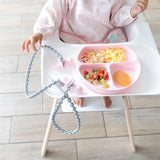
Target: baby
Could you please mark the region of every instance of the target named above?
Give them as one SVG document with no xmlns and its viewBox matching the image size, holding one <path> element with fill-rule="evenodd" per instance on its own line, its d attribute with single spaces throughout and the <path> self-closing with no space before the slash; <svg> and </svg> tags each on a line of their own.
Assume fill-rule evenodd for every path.
<svg viewBox="0 0 160 160">
<path fill-rule="evenodd" d="M 30 44 L 36 52 L 36 42 L 40 47 L 43 40 L 51 38 L 56 30 L 59 29 L 59 35 L 61 40 L 66 43 L 110 43 L 126 41 L 127 40 L 125 35 L 120 27 L 127 25 L 135 21 L 137 15 L 142 12 L 146 9 L 148 4 L 148 0 L 137 0 L 135 4 L 132 6 L 126 4 L 120 0 L 48 0 L 48 1 L 43 8 L 37 21 L 34 27 L 34 34 L 22 43 L 22 48 L 23 52 L 26 49 L 28 53 Z M 106 97 L 102 97 L 102 101 L 106 109 L 111 106 L 111 100 L 107 95 Z M 83 106 L 83 98 L 73 98 L 73 102 L 79 106 Z"/>
</svg>

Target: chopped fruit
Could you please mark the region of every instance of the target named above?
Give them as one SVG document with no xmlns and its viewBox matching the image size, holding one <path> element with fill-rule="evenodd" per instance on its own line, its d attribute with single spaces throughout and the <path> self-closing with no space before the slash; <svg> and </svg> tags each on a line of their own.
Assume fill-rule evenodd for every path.
<svg viewBox="0 0 160 160">
<path fill-rule="evenodd" d="M 92 81 L 89 83 L 93 84 L 95 82 Z"/>
<path fill-rule="evenodd" d="M 97 71 L 98 76 L 101 72 L 100 70 L 97 70 Z"/>
<path fill-rule="evenodd" d="M 89 74 L 86 74 L 85 77 L 87 79 L 89 79 Z"/>
<path fill-rule="evenodd" d="M 108 84 L 104 84 L 100 86 L 103 88 L 108 88 Z"/>
<path fill-rule="evenodd" d="M 109 77 L 110 76 L 106 75 L 102 78 L 105 80 L 109 79 Z"/>
<path fill-rule="evenodd" d="M 86 69 L 83 73 L 84 73 L 84 78 L 90 81 L 90 83 L 94 85 L 95 84 L 99 85 L 98 84 L 100 83 L 102 88 L 108 88 L 108 85 L 105 80 L 108 80 L 109 79 L 108 72 L 103 68 L 98 69 L 100 68 L 96 69 L 94 69 L 93 68 L 92 73 L 87 71 Z"/>
<path fill-rule="evenodd" d="M 85 70 L 84 73 L 84 75 L 88 74 L 88 71 Z"/>
<path fill-rule="evenodd" d="M 103 79 L 101 79 L 100 82 L 101 84 L 105 84 L 105 80 Z"/>
<path fill-rule="evenodd" d="M 104 69 L 100 71 L 102 72 L 100 73 L 104 74 L 105 73 Z"/>
<path fill-rule="evenodd" d="M 101 73 L 97 75 L 101 76 L 99 77 L 103 77 L 105 75 Z"/>
<path fill-rule="evenodd" d="M 95 79 L 94 82 L 97 83 L 98 83 L 98 79 Z"/>
<path fill-rule="evenodd" d="M 89 79 L 93 79 L 93 75 L 91 75 L 90 74 Z"/>
<path fill-rule="evenodd" d="M 93 74 L 93 78 L 98 79 L 98 75 L 97 74 Z"/>
</svg>

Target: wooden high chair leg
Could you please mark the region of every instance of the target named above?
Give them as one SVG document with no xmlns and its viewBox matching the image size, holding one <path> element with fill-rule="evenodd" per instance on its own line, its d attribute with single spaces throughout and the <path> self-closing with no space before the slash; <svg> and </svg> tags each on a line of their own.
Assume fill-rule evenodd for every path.
<svg viewBox="0 0 160 160">
<path fill-rule="evenodd" d="M 125 113 L 127 124 L 129 136 L 131 147 L 131 149 L 134 153 L 136 151 L 135 146 L 134 138 L 133 133 L 132 127 L 130 114 L 129 110 L 129 106 L 127 96 L 123 96 L 123 98 L 125 109 Z"/>
<path fill-rule="evenodd" d="M 41 152 L 41 156 L 44 157 L 46 153 L 47 148 L 49 139 L 50 137 L 51 131 L 53 126 L 52 125 L 51 117 L 54 110 L 58 101 L 58 99 L 56 98 L 54 98 L 53 104 L 50 114 L 47 127 L 46 129 L 45 136 L 44 138 L 42 147 Z"/>
</svg>

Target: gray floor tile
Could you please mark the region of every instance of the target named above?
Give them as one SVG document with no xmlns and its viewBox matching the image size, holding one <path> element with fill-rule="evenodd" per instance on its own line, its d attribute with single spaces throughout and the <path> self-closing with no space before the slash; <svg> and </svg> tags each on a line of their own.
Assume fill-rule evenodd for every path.
<svg viewBox="0 0 160 160">
<path fill-rule="evenodd" d="M 48 96 L 49 95 L 43 94 L 43 113 L 48 113 L 49 114 L 51 110 L 53 102 L 53 98 Z"/>
<path fill-rule="evenodd" d="M 79 132 L 73 135 L 67 135 L 58 131 L 54 128 L 52 134 L 51 139 L 56 139 L 54 140 L 63 139 L 74 139 L 85 138 L 102 137 L 106 137 L 106 135 L 103 120 L 102 113 L 100 112 L 88 112 L 84 113 L 79 113 L 80 117 L 81 125 Z M 71 130 L 72 130 L 76 128 L 74 115 L 66 113 L 66 116 L 63 115 L 65 114 L 59 114 L 57 117 L 57 121 L 61 127 L 62 126 L 64 129 Z M 62 120 L 63 118 L 63 122 Z"/>
<path fill-rule="evenodd" d="M 0 48 L 1 48 L 0 52 L 0 56 L 15 56 L 24 54 L 24 52 L 22 52 L 21 47 L 21 42 L 23 41 L 15 40 L 17 41 L 13 40 L 9 40 L 5 41 L 0 41 Z M 17 64 L 16 65 L 17 67 Z"/>
<path fill-rule="evenodd" d="M 52 160 L 77 160 L 76 151 L 76 146 L 74 141 L 56 141 L 52 142 L 49 142 L 49 144 L 46 157 L 44 158 L 41 157 L 41 149 L 42 143 L 26 143 L 16 144 L 0 145 L 0 159 L 3 160 L 45 160 L 43 159 Z"/>
<path fill-rule="evenodd" d="M 15 1 L 9 0 L 0 0 L 5 4 L 19 4 L 23 5 L 21 4 L 26 5 L 30 5 L 40 3 L 38 4 L 43 4 L 47 1 L 45 0 L 36 0 L 32 1 L 28 0 L 30 1 L 18 0 L 13 0 Z"/>
<path fill-rule="evenodd" d="M 132 108 L 143 108 L 156 107 L 160 107 L 160 95 L 155 95 L 157 96 L 131 96 L 129 97 L 130 99 L 130 103 L 131 101 Z"/>
<path fill-rule="evenodd" d="M 38 141 L 42 141 L 44 136 L 45 130 L 47 126 L 48 115 L 42 116 L 38 115 L 34 115 L 32 116 L 25 116 L 13 117 L 13 123 L 11 133 L 11 142 L 27 142 Z"/>
<path fill-rule="evenodd" d="M 0 117 L 0 144 L 3 143 L 9 143 L 10 134 L 11 122 L 11 117 Z"/>
<path fill-rule="evenodd" d="M 135 142 L 137 151 L 134 153 L 130 150 L 130 146 L 129 142 L 128 137 L 111 138 L 93 139 L 79 140 L 77 141 L 78 151 L 79 160 L 108 160 L 106 159 L 113 160 L 159 160 L 160 158 L 160 152 L 159 154 L 160 146 L 160 135 L 151 135 L 149 136 L 141 136 L 135 137 Z"/>
<path fill-rule="evenodd" d="M 17 41 L 21 41 L 29 37 L 33 32 L 33 28 L 32 26 L 24 27 L 20 26 L 16 27 L 8 26 L 10 27 L 1 27 L 0 32 L 1 37 L 0 35 L 0 41 L 10 41 L 12 40 Z"/>
<path fill-rule="evenodd" d="M 4 57 L 0 56 L 0 73 L 5 73 L 16 72 L 17 68 L 18 58 L 18 56 L 2 56 Z"/>
<path fill-rule="evenodd" d="M 10 14 L 6 15 L 4 12 L 3 15 L 1 11 L 0 20 L 1 18 L 0 25 L 1 27 L 5 27 L 12 26 L 16 27 L 16 26 L 20 25 L 21 19 L 22 16 L 20 15 L 13 15 L 15 14 L 8 15 Z"/>
<path fill-rule="evenodd" d="M 37 19 L 39 15 L 38 13 L 33 14 L 27 13 L 28 14 L 23 13 L 22 15 L 22 19 L 20 25 L 21 26 L 29 26 L 33 27 L 35 23 L 35 22 Z"/>
<path fill-rule="evenodd" d="M 133 131 L 134 135 L 152 134 L 159 133 L 160 133 L 160 122 L 159 124 L 160 118 L 160 108 L 154 108 L 152 109 L 134 109 L 130 110 L 132 123 Z M 104 117 L 108 136 L 121 136 L 128 135 L 127 126 L 125 118 L 125 115 L 123 111 L 119 112 L 116 112 L 108 114 L 109 113 L 104 113 Z"/>
<path fill-rule="evenodd" d="M 11 142 L 21 142 L 38 141 L 42 141 L 44 137 L 45 130 L 47 126 L 48 119 L 48 115 L 37 115 L 33 116 L 27 116 L 13 117 L 13 122 L 12 131 Z M 101 112 L 94 112 L 92 113 L 80 113 L 81 125 L 80 131 L 77 134 L 73 135 L 67 135 L 58 131 L 57 131 L 54 127 L 50 138 L 51 140 L 56 139 L 58 140 L 63 139 L 71 139 L 80 138 L 99 137 L 105 137 L 105 131 Z M 74 130 L 76 127 L 76 121 L 73 114 L 69 113 L 65 114 L 58 114 L 56 118 L 56 122 L 65 129 L 70 130 Z"/>
<path fill-rule="evenodd" d="M 11 4 L 7 3 L 9 4 L 1 4 L 0 7 L 1 13 L 3 13 L 3 15 L 11 15 L 15 14 L 14 15 L 18 14 L 19 15 L 23 13 L 37 13 L 37 10 L 41 11 L 40 10 L 42 9 L 43 5 L 44 4 L 38 4 L 40 3 L 29 5 L 31 4 L 25 5 L 17 3 Z"/>
<path fill-rule="evenodd" d="M 50 97 L 46 94 L 43 94 L 43 113 L 46 114 L 46 113 L 50 114 L 50 113 L 54 99 L 54 98 Z M 62 108 L 60 108 L 58 112 L 59 113 L 64 113 L 62 110 Z"/>
<path fill-rule="evenodd" d="M 18 68 L 18 72 L 26 72 L 26 71 L 28 67 L 29 62 L 31 58 L 32 54 L 28 54 L 30 55 L 26 55 L 20 56 L 19 61 Z M 41 58 L 40 54 L 37 54 L 32 66 L 32 71 L 39 71 L 40 73 L 41 67 Z"/>
<path fill-rule="evenodd" d="M 42 95 L 40 95 L 37 97 L 33 99 L 29 99 L 25 97 L 24 93 L 16 93 L 12 94 L 0 94 L 0 116 L 9 116 L 24 115 L 41 114 L 42 114 Z"/>
<path fill-rule="evenodd" d="M 1 74 L 0 77 L 0 93 L 11 93 L 20 92 L 24 92 L 25 75 L 25 73 L 11 73 L 9 74 Z M 40 74 L 39 72 L 35 72 L 31 74 L 31 77 L 29 83 L 29 91 L 34 91 L 41 88 L 40 79 Z"/>
</svg>

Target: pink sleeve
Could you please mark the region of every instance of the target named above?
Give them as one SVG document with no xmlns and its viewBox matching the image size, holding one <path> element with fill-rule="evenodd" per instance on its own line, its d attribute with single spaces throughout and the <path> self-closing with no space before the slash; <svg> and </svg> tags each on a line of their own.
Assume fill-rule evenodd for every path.
<svg viewBox="0 0 160 160">
<path fill-rule="evenodd" d="M 121 27 L 129 24 L 133 22 L 133 20 L 134 22 L 136 18 L 133 18 L 130 13 L 131 8 L 132 6 L 125 4 L 121 4 L 123 3 L 119 0 L 117 0 L 113 6 L 111 10 L 111 24 L 115 26 L 116 27 Z"/>
<path fill-rule="evenodd" d="M 54 33 L 56 29 L 60 27 L 63 16 L 67 10 L 68 3 L 67 0 L 48 0 L 47 2 L 41 11 L 41 12 L 34 26 L 33 31 L 35 33 L 40 33 L 44 36 L 43 37 L 44 40 L 50 38 Z"/>
</svg>

